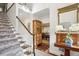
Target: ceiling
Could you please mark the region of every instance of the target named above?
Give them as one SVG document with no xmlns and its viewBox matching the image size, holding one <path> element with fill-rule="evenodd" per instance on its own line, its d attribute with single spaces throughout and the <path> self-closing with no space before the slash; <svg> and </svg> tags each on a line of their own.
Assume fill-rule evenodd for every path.
<svg viewBox="0 0 79 59">
<path fill-rule="evenodd" d="M 33 3 L 18 3 L 23 6 L 24 6 L 24 7 L 29 9 L 31 12 L 33 8 Z"/>
</svg>

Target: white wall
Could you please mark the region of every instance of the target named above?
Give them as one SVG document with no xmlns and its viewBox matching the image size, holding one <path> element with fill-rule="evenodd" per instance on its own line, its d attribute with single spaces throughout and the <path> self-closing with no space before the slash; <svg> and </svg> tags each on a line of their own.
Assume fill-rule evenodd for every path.
<svg viewBox="0 0 79 59">
<path fill-rule="evenodd" d="M 31 29 L 31 25 L 32 27 L 31 21 L 32 23 L 31 19 L 32 21 L 30 12 L 26 11 L 25 11 L 21 8 L 19 7 L 23 7 L 17 4 L 17 8 L 19 8 L 17 10 L 18 14 L 17 15 L 20 19 L 26 26 L 28 29 L 27 25 L 28 27 L 28 23 L 30 23 L 30 31 Z M 29 34 L 29 33 L 19 21 L 18 22 L 18 31 L 21 35 L 23 38 L 24 41 L 25 39 L 26 43 L 27 44 L 31 46 L 33 46 L 33 36 Z"/>
<path fill-rule="evenodd" d="M 18 23 L 18 31 L 21 35 L 22 36 L 24 41 L 26 41 L 26 45 L 27 44 L 31 46 L 33 45 L 33 38 L 32 40 L 33 36 L 28 33 L 28 32 L 19 21 Z"/>
<path fill-rule="evenodd" d="M 17 18 L 16 20 L 16 14 L 18 17 L 19 11 L 19 9 L 21 6 L 17 4 L 15 4 L 8 12 L 7 14 L 14 26 L 18 33 L 19 32 L 23 38 L 23 40 L 25 40 L 27 44 L 32 46 L 32 43 L 33 39 L 31 38 L 33 38 L 26 30 L 18 20 Z M 22 19 L 24 23 L 27 23 L 27 20 L 30 20 L 28 19 Z M 7 8 L 9 8 L 12 4 L 13 3 L 9 3 Z M 31 16 L 30 17 L 31 19 Z"/>
<path fill-rule="evenodd" d="M 33 14 L 33 20 L 40 20 L 42 23 L 50 23 L 50 17 L 49 17 L 50 16 L 50 11 L 49 8 L 42 9 L 42 10 L 41 9 Z M 48 32 L 48 33 L 51 33 L 49 32 L 50 30 L 49 29 L 50 29 L 50 27 L 44 27 L 44 29 L 43 32 Z M 40 11 L 41 10 L 41 11 Z"/>
<path fill-rule="evenodd" d="M 16 13 L 16 4 L 14 4 L 12 8 L 7 12 L 7 14 L 14 26 L 17 31 L 17 26 Z M 12 4 L 13 3 L 8 3 L 7 8 L 8 9 Z"/>
<path fill-rule="evenodd" d="M 67 5 L 69 4 L 61 4 L 57 3 L 59 4 L 51 4 L 50 7 L 50 46 L 49 51 L 52 53 L 59 55 L 61 54 L 61 50 L 60 52 L 57 47 L 54 46 L 54 44 L 56 41 L 56 37 L 55 33 L 55 31 L 56 33 L 55 28 L 57 24 L 58 20 L 57 17 L 58 19 L 57 14 L 58 13 L 57 9 Z"/>
</svg>

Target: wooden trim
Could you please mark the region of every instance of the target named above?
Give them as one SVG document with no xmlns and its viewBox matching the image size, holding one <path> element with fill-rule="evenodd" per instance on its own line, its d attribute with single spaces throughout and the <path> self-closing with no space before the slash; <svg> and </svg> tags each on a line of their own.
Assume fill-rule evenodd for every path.
<svg viewBox="0 0 79 59">
<path fill-rule="evenodd" d="M 78 16 L 79 10 L 79 6 L 78 8 L 79 3 L 75 3 L 77 4 L 72 4 L 72 5 L 61 8 L 58 9 L 58 26 L 60 23 L 60 14 L 63 13 L 75 10 L 77 10 L 77 13 L 76 11 L 77 15 L 76 13 L 77 19 L 76 21 L 78 24 L 79 20 L 79 14 Z"/>
<path fill-rule="evenodd" d="M 15 3 L 14 3 L 5 11 L 7 12 L 13 7 Z"/>
<path fill-rule="evenodd" d="M 72 4 L 72 5 L 61 8 L 58 9 L 59 14 L 60 13 L 63 13 L 75 10 L 78 8 L 79 3 L 75 3 L 77 4 Z"/>
</svg>

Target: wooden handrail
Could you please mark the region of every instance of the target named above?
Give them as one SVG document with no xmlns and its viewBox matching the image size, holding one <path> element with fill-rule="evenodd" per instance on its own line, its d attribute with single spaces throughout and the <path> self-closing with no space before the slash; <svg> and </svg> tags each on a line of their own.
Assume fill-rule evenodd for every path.
<svg viewBox="0 0 79 59">
<path fill-rule="evenodd" d="M 20 22 L 26 29 L 32 36 L 34 34 L 32 33 L 28 30 L 28 29 L 19 18 L 17 15 L 16 17 Z M 7 12 L 13 7 L 14 3 L 7 9 L 6 13 Z"/>
<path fill-rule="evenodd" d="M 16 17 L 25 28 L 33 37 L 33 53 L 35 57 L 35 42 L 34 37 L 35 35 L 28 30 L 28 29 L 20 19 L 17 15 Z"/>
<path fill-rule="evenodd" d="M 16 17 L 25 28 L 28 32 L 29 33 L 33 36 L 33 53 L 35 57 L 35 42 L 34 37 L 35 35 L 29 31 L 27 27 L 25 25 L 20 19 L 17 15 Z M 13 7 L 14 3 L 6 10 L 6 13 Z"/>
<path fill-rule="evenodd" d="M 5 11 L 7 12 L 13 7 L 14 3 Z"/>
<path fill-rule="evenodd" d="M 16 16 L 16 17 L 25 28 L 31 35 L 35 35 L 34 34 L 30 32 L 23 22 L 22 22 L 18 16 Z"/>
</svg>

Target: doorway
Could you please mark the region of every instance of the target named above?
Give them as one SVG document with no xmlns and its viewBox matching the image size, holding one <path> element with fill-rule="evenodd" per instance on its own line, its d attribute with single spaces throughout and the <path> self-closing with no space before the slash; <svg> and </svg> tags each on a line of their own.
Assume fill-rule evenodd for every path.
<svg viewBox="0 0 79 59">
<path fill-rule="evenodd" d="M 49 30 L 50 26 L 49 23 L 43 23 L 42 21 L 38 20 L 33 20 L 33 32 L 35 35 L 34 34 L 35 47 L 37 49 L 44 52 L 48 52 L 50 39 Z"/>
</svg>

